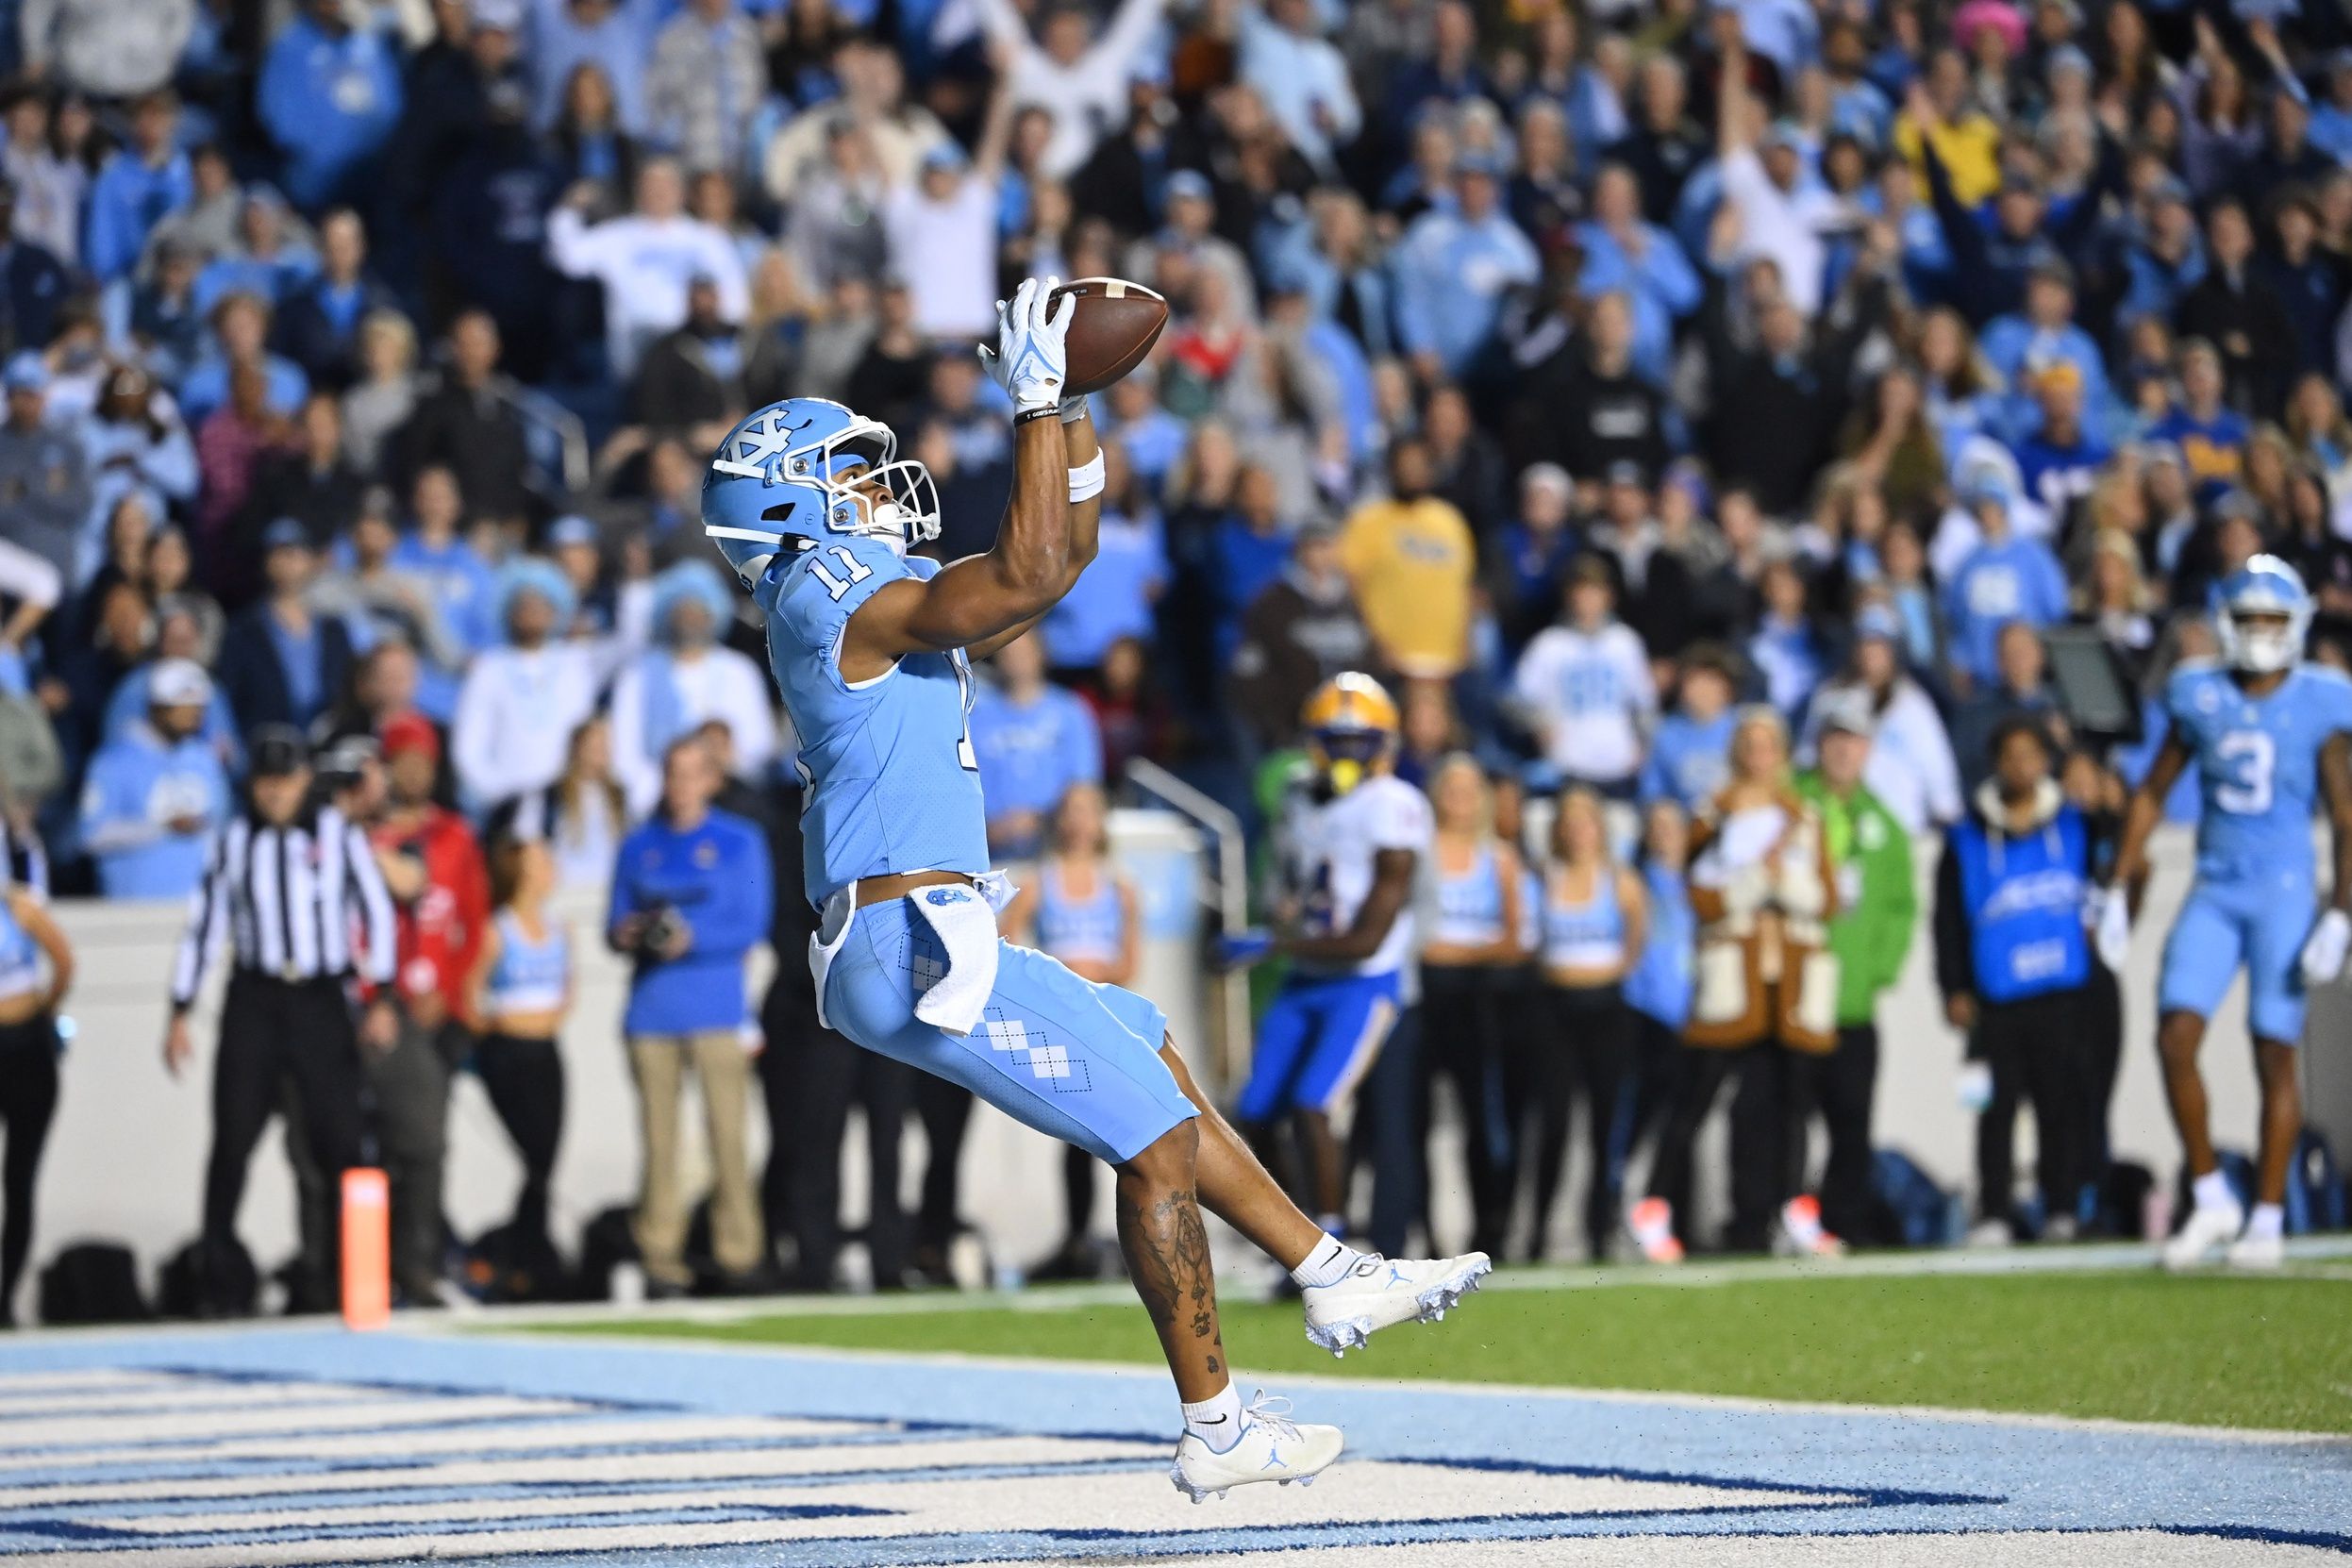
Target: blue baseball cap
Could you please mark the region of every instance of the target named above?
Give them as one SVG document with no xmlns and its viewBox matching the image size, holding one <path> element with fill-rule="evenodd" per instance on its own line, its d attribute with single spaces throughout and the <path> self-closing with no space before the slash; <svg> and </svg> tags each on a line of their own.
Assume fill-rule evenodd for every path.
<svg viewBox="0 0 2352 1568">
<path fill-rule="evenodd" d="M 1960 489 L 1963 503 L 1972 506 L 1992 503 L 2006 505 L 2013 499 L 2013 492 L 2007 475 L 1996 467 L 1985 466 L 1976 470 L 1967 476 Z"/>
<path fill-rule="evenodd" d="M 291 517 L 279 517 L 267 525 L 262 535 L 262 544 L 267 551 L 282 548 L 311 548 L 311 542 L 309 533 L 297 519 Z"/>
<path fill-rule="evenodd" d="M 0 372 L 0 381 L 8 392 L 46 390 L 50 381 L 50 374 L 44 359 L 35 350 L 23 350 L 8 359 L 5 372 Z"/>
<path fill-rule="evenodd" d="M 1855 616 L 1854 628 L 1857 638 L 1864 641 L 1875 640 L 1899 643 L 1902 640 L 1902 628 L 1898 617 L 1891 608 L 1882 604 L 1872 604 L 1863 609 Z"/>
<path fill-rule="evenodd" d="M 559 548 L 577 545 L 596 545 L 601 542 L 597 526 L 589 518 L 574 513 L 558 517 L 549 525 L 546 537 L 548 548 Z"/>
</svg>

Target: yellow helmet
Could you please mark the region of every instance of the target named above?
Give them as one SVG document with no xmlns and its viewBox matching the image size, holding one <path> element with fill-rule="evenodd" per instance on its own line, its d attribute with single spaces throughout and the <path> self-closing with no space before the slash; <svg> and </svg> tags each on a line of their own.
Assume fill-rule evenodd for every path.
<svg viewBox="0 0 2352 1568">
<path fill-rule="evenodd" d="M 1393 698 L 1376 679 L 1358 672 L 1344 672 L 1319 686 L 1305 704 L 1302 715 L 1309 753 L 1318 772 L 1334 793 L 1347 793 L 1370 773 L 1383 771 L 1392 762 L 1399 731 L 1399 711 Z"/>
</svg>

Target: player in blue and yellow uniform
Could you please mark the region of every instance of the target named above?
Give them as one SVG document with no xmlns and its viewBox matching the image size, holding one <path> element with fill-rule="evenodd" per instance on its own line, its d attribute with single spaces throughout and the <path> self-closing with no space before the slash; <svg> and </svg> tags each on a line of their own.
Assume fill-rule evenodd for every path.
<svg viewBox="0 0 2352 1568">
<path fill-rule="evenodd" d="M 1202 1204 L 1286 1265 L 1304 1288 L 1310 1326 L 1336 1319 L 1377 1326 L 1441 1313 L 1485 1271 L 1483 1257 L 1398 1263 L 1349 1250 L 1297 1210 L 1196 1090 L 1153 1004 L 1119 988 L 1086 981 L 1048 956 L 1003 942 L 995 925 L 1005 888 L 989 871 L 982 792 L 968 733 L 973 659 L 1018 637 L 1068 592 L 1095 552 L 1104 466 L 1083 397 L 1064 398 L 1065 335 L 1074 306 L 1050 309 L 1050 282 L 1029 279 L 1004 310 L 989 368 L 1014 404 L 1014 484 L 993 547 L 943 566 L 905 552 L 940 532 L 936 492 L 922 463 L 899 459 L 894 432 L 831 401 L 793 398 L 758 410 L 727 434 L 704 480 L 703 522 L 766 618 L 771 667 L 801 742 L 807 896 L 822 912 L 810 955 L 822 1021 L 861 1045 L 960 1083 L 1024 1124 L 1086 1149 L 1115 1167 L 1119 1243 L 1167 1357 L 1185 1411 L 1172 1478 L 1195 1499 L 1250 1480 L 1307 1480 L 1338 1457 L 1337 1430 L 1290 1422 L 1270 1403 L 1243 1409 L 1225 1363 Z"/>
<path fill-rule="evenodd" d="M 2294 1049 L 2303 1033 L 2307 989 L 2336 977 L 2352 942 L 2352 683 L 2336 672 L 2300 662 L 2313 605 L 2294 569 L 2272 556 L 2257 556 L 2218 586 L 2215 627 L 2224 660 L 2182 665 L 2164 694 L 2170 732 L 2132 802 L 2119 855 L 2099 911 L 2102 948 L 2116 967 L 2128 935 L 2121 892 L 2144 871 L 2146 841 L 2178 776 L 2194 762 L 2202 788 L 2195 883 L 2167 942 L 2160 988 L 2160 1043 L 2167 1093 L 2194 1181 L 2194 1208 L 2163 1253 L 2167 1267 L 2192 1267 L 2224 1246 L 2233 1266 L 2272 1267 L 2283 1259 L 2282 1208 L 2288 1165 L 2302 1119 Z M 2255 1038 L 2262 1104 L 2255 1207 L 2247 1216 L 2218 1170 L 2196 1058 L 2206 1026 L 2242 965 L 2247 973 L 2250 1031 Z M 2336 867 L 2331 902 L 2319 905 L 2311 827 L 2314 804 L 2324 795 L 2333 829 Z"/>
<path fill-rule="evenodd" d="M 1279 939 L 1244 940 L 1232 949 L 1235 958 L 1251 959 L 1279 951 L 1292 961 L 1289 975 L 1258 1026 L 1251 1074 L 1235 1109 L 1241 1123 L 1261 1138 L 1277 1120 L 1295 1119 L 1308 1155 L 1313 1202 L 1326 1229 L 1339 1229 L 1343 1200 L 1344 1150 L 1333 1124 L 1372 1065 L 1400 1013 L 1402 972 L 1414 948 L 1411 900 L 1418 864 L 1429 852 L 1434 826 L 1426 797 L 1393 774 L 1400 723 L 1394 701 L 1372 677 L 1350 671 L 1325 683 L 1309 697 L 1302 715 L 1313 769 L 1310 795 L 1289 824 L 1288 879 L 1297 911 L 1292 929 Z"/>
</svg>

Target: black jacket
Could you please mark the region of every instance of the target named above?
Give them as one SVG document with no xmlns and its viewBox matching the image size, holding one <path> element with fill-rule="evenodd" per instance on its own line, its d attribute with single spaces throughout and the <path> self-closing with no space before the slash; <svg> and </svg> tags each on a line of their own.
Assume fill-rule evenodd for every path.
<svg viewBox="0 0 2352 1568">
<path fill-rule="evenodd" d="M 220 685 L 241 729 L 248 732 L 256 726 L 275 722 L 302 727 L 333 707 L 349 684 L 354 654 L 345 626 L 332 616 L 314 617 L 313 624 L 318 642 L 321 706 L 317 712 L 297 712 L 284 668 L 279 661 L 269 626 L 269 607 L 266 603 L 251 606 L 231 623 L 224 638 L 217 669 Z"/>
<path fill-rule="evenodd" d="M 315 388 L 339 391 L 353 384 L 361 374 L 358 357 L 359 325 L 377 309 L 398 309 L 391 294 L 377 284 L 362 278 L 359 286 L 360 298 L 347 331 L 339 330 L 321 300 L 328 286 L 324 278 L 314 278 L 292 292 L 279 305 L 273 332 L 278 351 L 302 367 Z"/>
</svg>

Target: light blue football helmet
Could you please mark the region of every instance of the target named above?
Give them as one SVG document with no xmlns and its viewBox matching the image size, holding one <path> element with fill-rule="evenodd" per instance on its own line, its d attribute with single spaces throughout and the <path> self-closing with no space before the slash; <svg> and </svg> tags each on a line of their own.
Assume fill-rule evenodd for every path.
<svg viewBox="0 0 2352 1568">
<path fill-rule="evenodd" d="M 2214 628 L 2222 655 L 2229 667 L 2253 673 L 2272 673 L 2290 668 L 2300 659 L 2314 609 L 2313 602 L 2295 568 L 2275 555 L 2258 554 L 2218 584 L 2214 595 Z M 2247 625 L 2242 617 L 2285 616 L 2284 626 Z"/>
<path fill-rule="evenodd" d="M 833 535 L 880 538 L 902 550 L 938 536 L 940 525 L 937 491 L 923 462 L 897 458 L 897 437 L 888 426 L 828 399 L 792 398 L 767 406 L 745 418 L 724 439 L 705 476 L 700 505 L 705 529 L 746 590 L 755 585 L 778 555 L 793 555 Z M 889 499 L 875 498 L 866 492 L 878 483 Z"/>
</svg>

